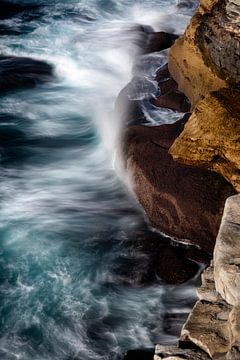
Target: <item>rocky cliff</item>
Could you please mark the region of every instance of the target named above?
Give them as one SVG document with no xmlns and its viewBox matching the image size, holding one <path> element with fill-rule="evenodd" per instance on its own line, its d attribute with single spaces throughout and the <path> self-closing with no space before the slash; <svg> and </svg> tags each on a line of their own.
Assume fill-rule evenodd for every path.
<svg viewBox="0 0 240 360">
<path fill-rule="evenodd" d="M 141 125 L 128 127 L 124 135 L 123 148 L 126 169 L 130 177 L 133 190 L 153 226 L 178 241 L 194 244 L 214 256 L 211 265 L 202 275 L 202 285 L 198 290 L 199 299 L 182 330 L 178 347 L 165 347 L 158 345 L 156 349 L 155 360 L 207 359 L 240 360 L 240 195 L 234 195 L 240 191 L 240 0 L 202 0 L 183 36 L 177 39 L 171 48 L 168 57 L 168 65 L 163 66 L 156 75 L 161 96 L 153 101 L 155 106 L 166 107 L 184 112 L 190 109 L 184 106 L 191 102 L 191 113 L 172 125 L 164 125 L 149 127 Z M 131 109 L 131 116 L 138 114 Z M 222 217 L 224 203 L 226 208 Z"/>
</svg>

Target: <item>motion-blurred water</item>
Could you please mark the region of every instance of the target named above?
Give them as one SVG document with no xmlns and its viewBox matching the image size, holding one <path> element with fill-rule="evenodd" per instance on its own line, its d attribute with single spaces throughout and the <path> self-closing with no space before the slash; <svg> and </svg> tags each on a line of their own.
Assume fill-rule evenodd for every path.
<svg viewBox="0 0 240 360">
<path fill-rule="evenodd" d="M 113 115 L 114 102 L 119 91 L 130 80 L 133 61 L 138 48 L 133 43 L 137 33 L 130 29 L 136 24 L 151 25 L 156 30 L 165 30 L 180 33 L 186 25 L 189 15 L 179 13 L 174 0 L 138 0 L 134 1 L 124 0 L 36 0 L 36 4 L 44 5 L 30 15 L 26 13 L 2 20 L 0 25 L 11 34 L 0 37 L 0 49 L 2 53 L 35 58 L 45 60 L 55 67 L 56 80 L 33 90 L 21 90 L 3 95 L 0 99 L 0 238 L 0 360 L 112 360 L 120 358 L 125 350 L 142 347 L 152 347 L 157 342 L 170 343 L 176 340 L 162 320 L 166 314 L 188 313 L 195 295 L 192 283 L 177 287 L 154 283 L 147 284 L 141 281 L 149 262 L 148 255 L 133 244 L 138 232 L 146 228 L 141 211 L 117 177 L 114 168 L 114 158 L 115 146 L 121 126 Z M 142 57 L 142 71 L 155 71 L 166 59 L 166 55 L 155 54 L 153 68 L 149 66 L 151 58 Z M 149 121 L 163 121 L 165 116 L 170 122 L 176 119 L 176 114 L 165 110 Z M 22 4 L 31 2 L 18 0 Z"/>
</svg>

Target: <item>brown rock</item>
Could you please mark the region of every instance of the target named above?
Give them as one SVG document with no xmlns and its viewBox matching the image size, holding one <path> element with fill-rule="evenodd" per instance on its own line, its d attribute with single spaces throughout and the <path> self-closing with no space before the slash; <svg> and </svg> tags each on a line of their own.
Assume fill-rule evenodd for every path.
<svg viewBox="0 0 240 360">
<path fill-rule="evenodd" d="M 240 99 L 240 90 L 221 89 L 222 90 L 208 94 L 205 99 L 199 102 L 193 113 L 180 136 L 176 140 L 170 150 L 174 159 L 189 164 L 200 165 L 220 173 L 234 186 L 237 191 L 240 191 Z"/>
<path fill-rule="evenodd" d="M 146 49 L 146 53 L 158 52 L 166 49 L 171 47 L 172 46 L 174 42 L 178 37 L 177 35 L 171 34 L 164 32 L 154 32 L 148 36 L 148 39 Z"/>
<path fill-rule="evenodd" d="M 156 74 L 156 78 L 155 78 L 157 82 L 160 82 L 168 80 L 171 76 L 168 68 L 168 64 L 166 64 L 160 68 L 157 72 Z"/>
<path fill-rule="evenodd" d="M 209 16 L 214 18 L 215 24 L 215 29 L 230 26 L 231 21 L 221 24 L 222 18 L 220 11 L 216 11 L 217 3 L 229 3 L 229 0 L 225 2 L 218 0 L 202 0 L 198 11 L 191 21 L 183 36 L 177 40 L 170 50 L 169 55 L 169 69 L 172 76 L 178 84 L 179 88 L 189 99 L 193 108 L 200 99 L 204 97 L 206 93 L 217 90 L 224 87 L 228 87 L 228 77 L 226 73 L 219 68 L 220 58 L 226 59 L 230 53 L 232 59 L 227 62 L 231 64 L 235 61 L 234 69 L 237 65 L 236 60 L 233 60 L 233 53 L 229 49 L 230 45 L 224 44 L 220 37 L 221 31 L 214 33 L 213 38 L 211 34 L 212 24 L 208 29 L 207 34 L 205 31 L 209 20 Z M 210 45 L 209 40 L 215 42 L 215 45 Z M 219 37 L 219 41 L 215 41 L 215 37 Z M 215 53 L 220 55 L 213 56 Z M 211 52 L 211 55 L 205 55 Z M 235 70 L 232 73 L 234 77 Z M 238 19 L 236 14 L 235 19 Z M 234 38 L 237 39 L 237 34 Z M 238 46 L 237 43 L 234 48 Z M 199 34 L 202 34 L 201 38 Z M 231 20 L 233 20 L 233 15 Z"/>
<path fill-rule="evenodd" d="M 153 101 L 153 104 L 157 107 L 169 108 L 180 112 L 189 112 L 190 110 L 190 104 L 188 100 L 184 94 L 177 91 L 170 91 L 159 97 Z M 160 87 L 161 89 L 161 84 Z"/>
<path fill-rule="evenodd" d="M 180 251 L 176 248 L 170 247 L 165 247 L 160 250 L 158 258 L 158 262 L 156 265 L 156 272 L 159 277 L 168 284 L 180 284 L 185 282 L 189 280 L 195 276 L 199 269 L 198 265 L 188 259 L 182 255 Z M 171 270 L 168 269 L 169 264 L 171 264 Z"/>
<path fill-rule="evenodd" d="M 134 193 L 145 210 L 153 226 L 166 234 L 186 243 L 191 243 L 200 247 L 210 254 L 213 250 L 216 237 L 221 220 L 225 199 L 234 193 L 233 188 L 219 175 L 206 170 L 201 169 L 176 163 L 168 153 L 168 149 L 176 138 L 182 131 L 185 121 L 179 121 L 172 125 L 163 125 L 154 127 L 136 126 L 129 127 L 126 133 L 124 141 L 124 156 L 128 173 L 130 176 Z"/>
</svg>

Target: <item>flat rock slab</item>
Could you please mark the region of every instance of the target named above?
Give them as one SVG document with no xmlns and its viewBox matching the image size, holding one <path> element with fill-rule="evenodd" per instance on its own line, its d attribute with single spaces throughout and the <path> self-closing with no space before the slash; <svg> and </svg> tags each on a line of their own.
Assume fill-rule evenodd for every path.
<svg viewBox="0 0 240 360">
<path fill-rule="evenodd" d="M 188 164 L 202 166 L 220 173 L 235 187 L 238 192 L 240 191 L 240 99 L 240 91 L 231 89 L 223 89 L 219 91 L 210 93 L 203 100 L 199 102 L 189 120 L 185 125 L 184 130 L 171 147 L 170 152 L 175 160 Z"/>
<path fill-rule="evenodd" d="M 221 356 L 227 354 L 229 347 L 229 333 L 228 320 L 231 308 L 228 304 L 223 301 L 222 303 L 212 303 L 205 301 L 198 301 L 194 307 L 187 321 L 182 330 L 181 341 L 186 342 L 191 342 L 203 350 L 208 353 L 211 358 L 216 358 Z"/>
<path fill-rule="evenodd" d="M 156 345 L 155 352 L 154 360 L 206 360 L 210 360 L 209 356 L 200 349 L 195 349 L 197 350 L 191 349 L 182 349 L 178 347 L 174 346 L 166 346 Z"/>
<path fill-rule="evenodd" d="M 125 162 L 125 166 L 130 177 L 133 190 L 137 198 L 144 209 L 152 225 L 164 233 L 179 241 L 196 245 L 208 253 L 212 253 L 220 224 L 223 210 L 226 198 L 235 193 L 234 189 L 219 175 L 210 171 L 191 166 L 180 164 L 174 161 L 168 151 L 173 142 L 183 129 L 186 120 L 181 120 L 174 124 L 170 125 L 163 125 L 154 127 L 138 126 L 130 126 L 126 131 L 125 137 L 123 141 L 123 151 Z"/>
</svg>

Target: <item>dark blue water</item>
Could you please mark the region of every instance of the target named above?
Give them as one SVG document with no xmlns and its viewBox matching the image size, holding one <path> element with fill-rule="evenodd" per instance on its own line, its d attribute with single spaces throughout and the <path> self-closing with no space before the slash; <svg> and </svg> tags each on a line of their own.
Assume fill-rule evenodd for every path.
<svg viewBox="0 0 240 360">
<path fill-rule="evenodd" d="M 166 315 L 182 314 L 186 316 L 190 309 L 190 304 L 195 296 L 194 286 L 191 282 L 181 286 L 166 285 L 151 274 L 151 255 L 142 245 L 156 236 L 147 227 L 140 209 L 116 174 L 114 163 L 114 156 L 121 127 L 113 112 L 115 98 L 120 90 L 130 80 L 132 65 L 137 49 L 133 44 L 134 32 L 128 31 L 135 23 L 151 25 L 157 30 L 173 30 L 181 33 L 189 18 L 176 11 L 175 2 L 166 0 L 154 1 L 50 0 L 36 1 L 39 8 L 1 20 L 2 34 L 0 44 L 2 54 L 26 56 L 47 61 L 54 66 L 55 80 L 31 90 L 20 90 L 2 95 L 0 99 L 0 134 L 3 134 L 0 145 L 0 360 L 77 360 L 119 359 L 127 348 L 153 347 L 156 342 L 169 343 L 177 340 L 163 320 Z M 175 113 L 167 111 L 157 114 L 162 123 L 166 114 L 170 122 L 177 118 Z M 166 55 L 154 55 L 159 65 L 166 60 Z M 143 70 L 149 67 L 143 57 Z M 31 1 L 17 1 L 28 5 Z"/>
</svg>

